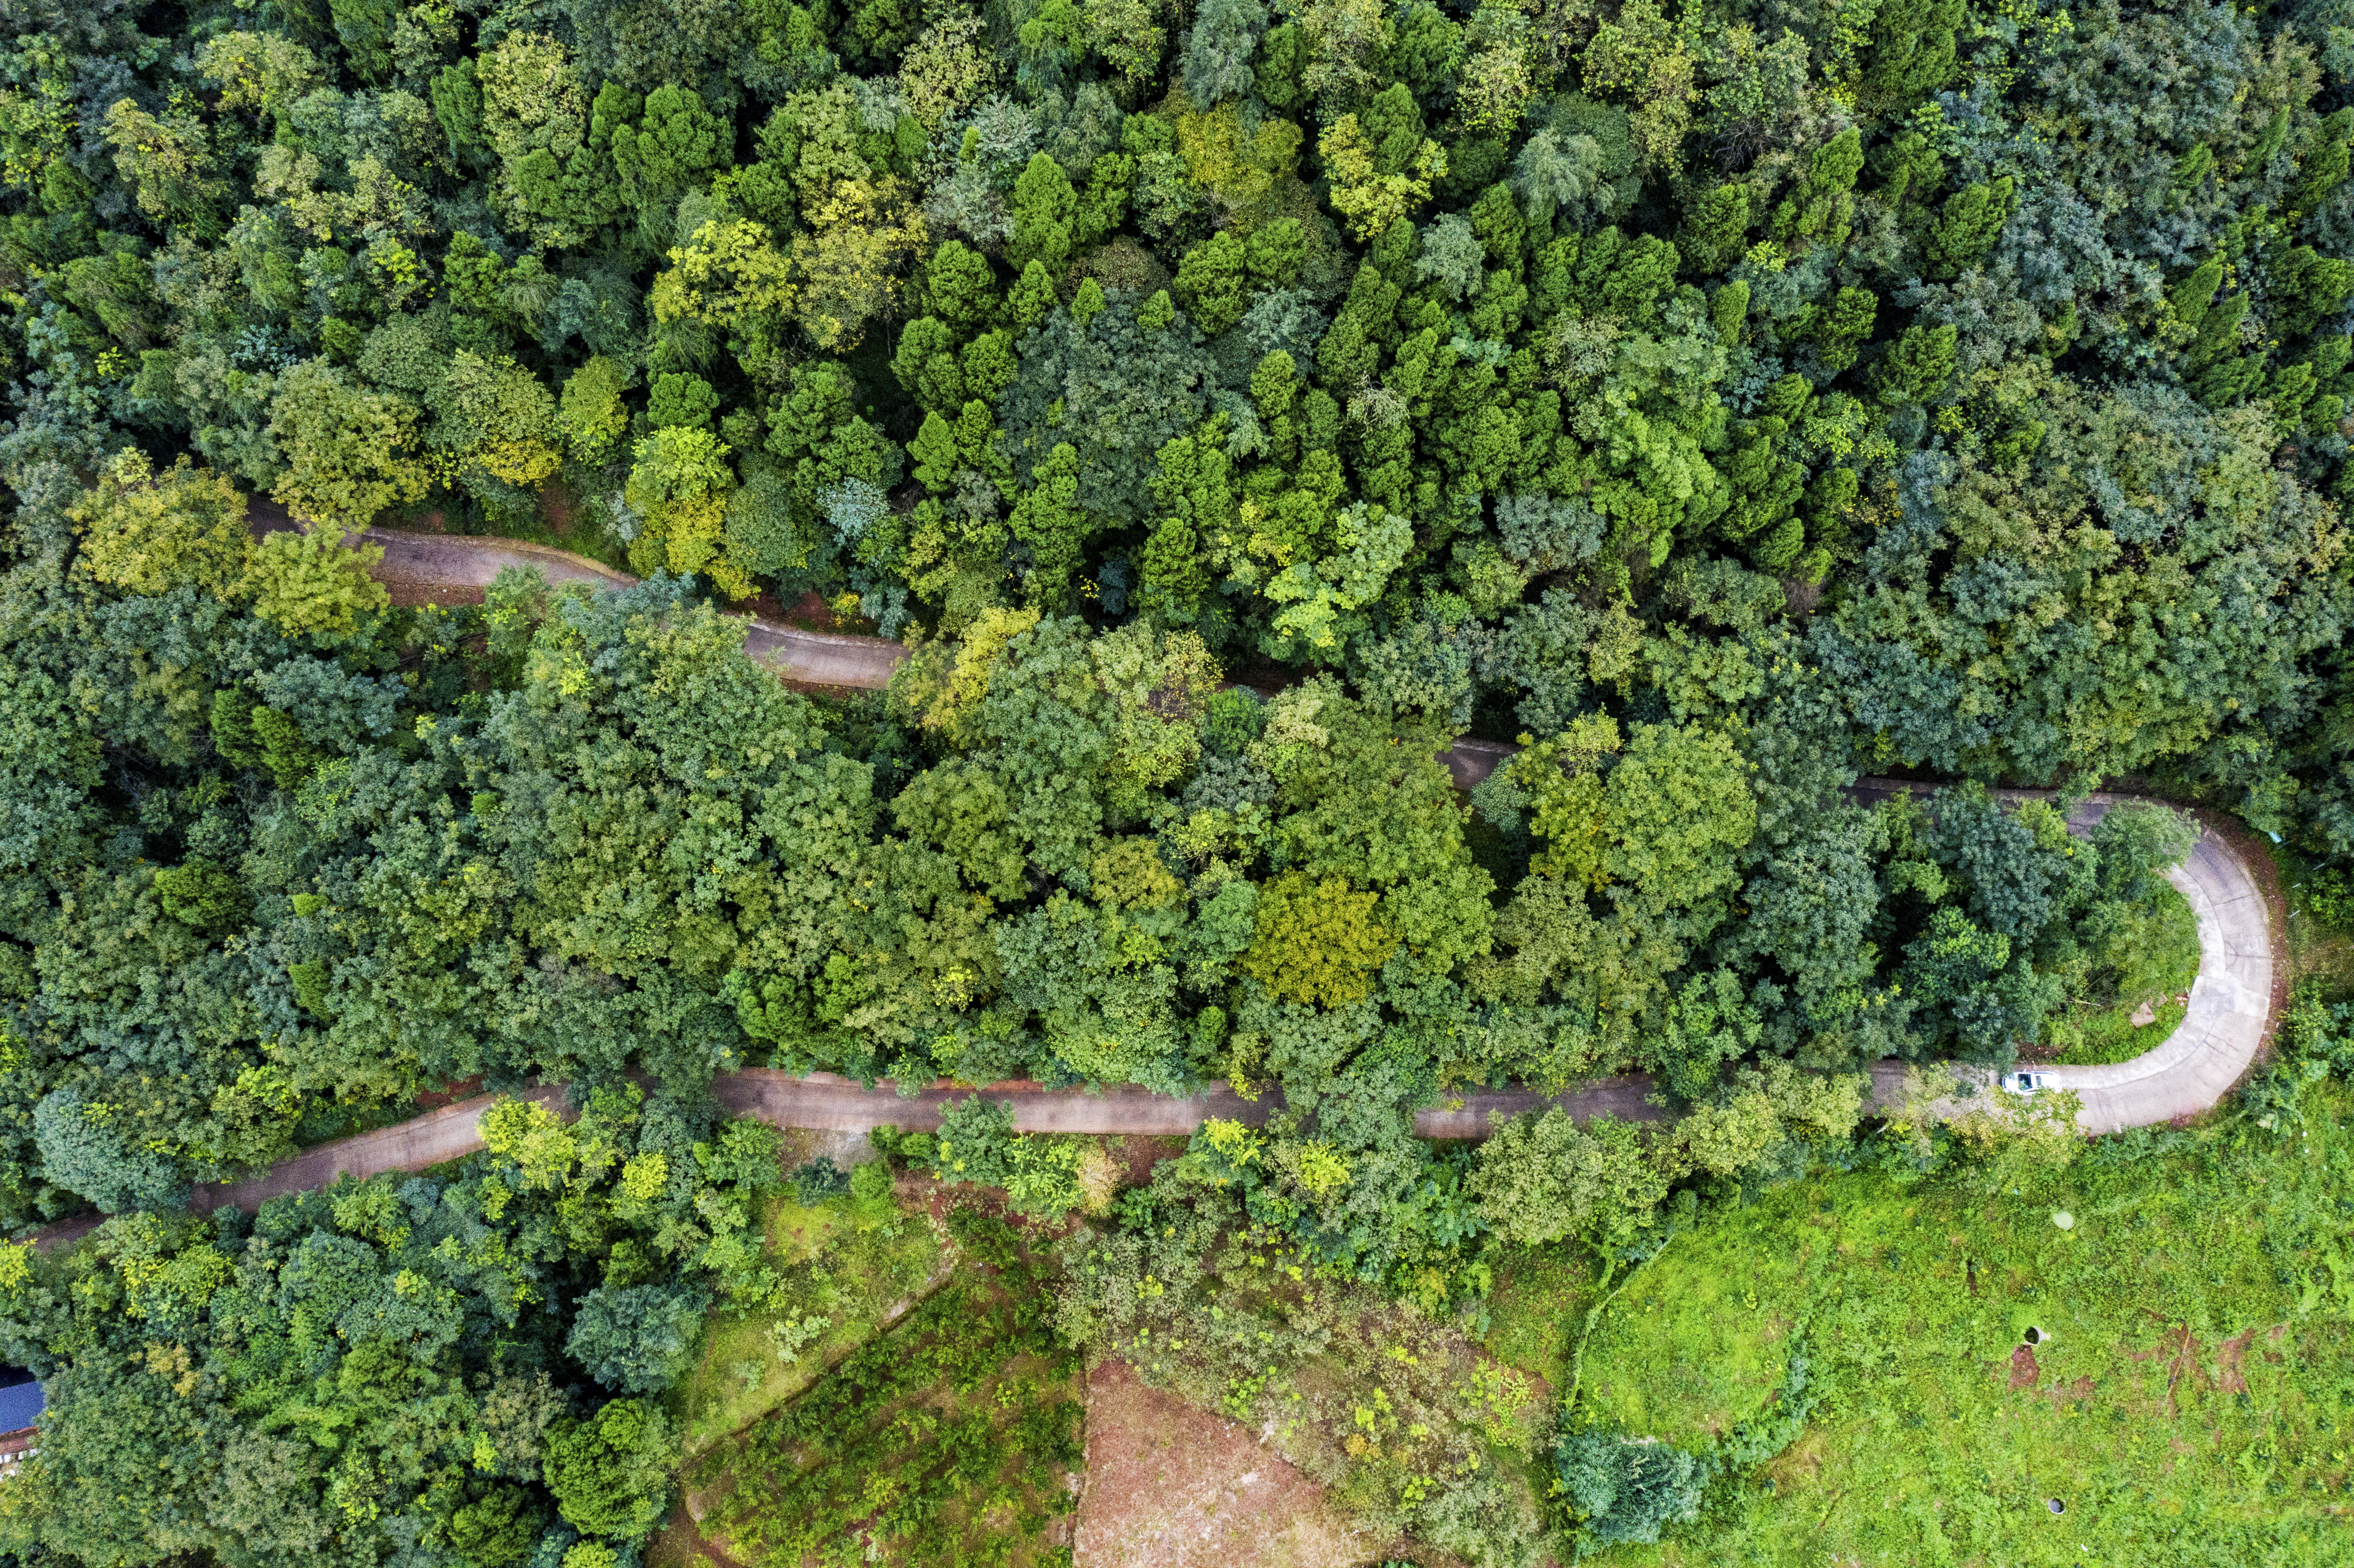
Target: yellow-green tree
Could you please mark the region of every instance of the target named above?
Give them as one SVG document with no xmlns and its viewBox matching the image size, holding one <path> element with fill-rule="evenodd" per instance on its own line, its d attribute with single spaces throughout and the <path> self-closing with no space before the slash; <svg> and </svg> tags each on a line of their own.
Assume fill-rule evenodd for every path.
<svg viewBox="0 0 2354 1568">
<path fill-rule="evenodd" d="M 748 218 L 725 218 L 703 223 L 684 245 L 669 252 L 671 267 L 656 278 L 649 301 L 658 324 L 692 319 L 726 333 L 732 350 L 751 376 L 760 379 L 772 370 L 780 378 L 786 366 L 785 342 L 801 292 L 789 255 L 777 248 L 767 227 Z"/>
<path fill-rule="evenodd" d="M 790 246 L 796 320 L 818 344 L 830 352 L 849 348 L 860 340 L 867 322 L 888 313 L 896 303 L 899 278 L 926 245 L 926 224 L 900 178 L 871 164 L 863 112 L 847 85 L 837 82 L 823 90 L 790 94 L 778 117 L 794 127 L 799 141 L 790 175 L 802 223 Z"/>
<path fill-rule="evenodd" d="M 757 590 L 749 577 L 725 556 L 724 523 L 728 497 L 737 479 L 726 460 L 729 449 L 705 429 L 674 426 L 657 429 L 634 446 L 635 461 L 624 489 L 624 501 L 641 517 L 640 533 L 631 543 L 630 562 L 641 573 L 665 568 L 678 573 L 705 573 L 731 598 L 748 598 Z"/>
<path fill-rule="evenodd" d="M 513 486 L 535 490 L 561 467 L 564 429 L 555 400 L 534 374 L 507 356 L 491 360 L 463 349 L 456 355 L 442 387 L 434 440 L 453 478 L 461 482 L 484 474 Z"/>
<path fill-rule="evenodd" d="M 900 277 L 924 246 L 927 233 L 924 220 L 896 177 L 834 179 L 801 205 L 810 228 L 793 238 L 794 276 L 801 282 L 796 318 L 820 347 L 834 353 L 856 346 L 869 321 L 887 314 L 896 303 Z"/>
<path fill-rule="evenodd" d="M 141 212 L 153 220 L 186 227 L 208 237 L 221 228 L 217 204 L 227 186 L 217 176 L 206 124 L 194 113 L 179 108 L 158 117 L 126 98 L 114 102 L 104 114 L 104 135 L 118 171 Z"/>
<path fill-rule="evenodd" d="M 576 459 L 585 463 L 599 464 L 611 456 L 629 428 L 630 411 L 622 398 L 630 384 L 629 367 L 615 359 L 595 355 L 567 379 L 557 410 L 557 419 L 566 443 Z"/>
<path fill-rule="evenodd" d="M 1342 878 L 1317 879 L 1295 870 L 1278 876 L 1259 888 L 1252 943 L 1241 959 L 1242 969 L 1278 997 L 1300 1003 L 1339 1008 L 1370 996 L 1375 977 L 1396 946 L 1395 938 L 1376 917 L 1377 894 L 1353 891 Z"/>
<path fill-rule="evenodd" d="M 242 574 L 249 547 L 245 499 L 224 476 L 192 465 L 185 454 L 159 477 L 138 448 L 125 448 L 68 512 L 81 539 L 76 565 L 103 584 L 150 596 L 188 584 L 226 598 Z"/>
<path fill-rule="evenodd" d="M 361 387 L 343 370 L 323 360 L 306 360 L 286 374 L 271 409 L 270 433 L 286 464 L 270 492 L 299 520 L 361 526 L 387 506 L 419 499 L 429 488 L 429 471 L 419 455 L 418 408 L 397 395 Z"/>
<path fill-rule="evenodd" d="M 1355 113 L 1341 116 L 1325 130 L 1318 143 L 1330 182 L 1330 205 L 1345 218 L 1352 234 L 1362 242 L 1384 232 L 1399 218 L 1407 216 L 1430 198 L 1434 182 L 1445 176 L 1447 165 L 1445 151 L 1434 141 L 1425 138 L 1387 169 Z"/>
<path fill-rule="evenodd" d="M 192 58 L 201 77 L 220 86 L 218 107 L 224 111 L 250 108 L 272 116 L 325 82 L 327 74 L 312 50 L 283 34 L 238 30 L 216 35 L 196 47 Z"/>
<path fill-rule="evenodd" d="M 281 531 L 269 535 L 253 549 L 241 589 L 253 597 L 255 613 L 277 627 L 284 636 L 348 637 L 356 629 L 359 616 L 379 612 L 389 605 L 389 592 L 369 574 L 385 556 L 380 546 L 345 546 L 339 528 L 331 526 L 311 531 Z"/>
</svg>

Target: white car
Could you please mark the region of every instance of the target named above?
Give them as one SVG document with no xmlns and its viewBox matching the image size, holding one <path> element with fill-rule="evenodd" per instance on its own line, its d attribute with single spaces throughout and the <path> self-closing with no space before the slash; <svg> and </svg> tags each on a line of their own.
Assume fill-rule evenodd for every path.
<svg viewBox="0 0 2354 1568">
<path fill-rule="evenodd" d="M 2022 1071 L 2000 1075 L 1998 1080 L 1999 1087 L 2015 1094 L 2031 1096 L 2046 1086 L 2047 1075 L 2038 1072 Z"/>
</svg>

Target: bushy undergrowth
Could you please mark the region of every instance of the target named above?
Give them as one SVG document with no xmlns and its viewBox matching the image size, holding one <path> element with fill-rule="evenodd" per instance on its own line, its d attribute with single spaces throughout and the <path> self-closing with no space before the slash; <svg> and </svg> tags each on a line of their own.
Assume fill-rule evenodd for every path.
<svg viewBox="0 0 2354 1568">
<path fill-rule="evenodd" d="M 2110 929 L 2101 934 L 2104 962 L 2085 977 L 2070 1004 L 2056 1011 L 2049 1023 L 2049 1060 L 2073 1064 L 2102 1064 L 2126 1061 L 2164 1043 L 2186 1015 L 2188 994 L 2198 976 L 2200 956 L 2196 916 L 2183 895 L 2169 885 L 2158 885 L 2145 903 L 2117 912 Z M 2147 1004 L 2150 1022 L 2137 1025 L 2133 1020 Z"/>
<path fill-rule="evenodd" d="M 1010 1103 L 975 1096 L 946 1106 L 938 1133 L 904 1132 L 885 1124 L 870 1131 L 872 1143 L 895 1163 L 926 1171 L 937 1181 L 1002 1188 L 1008 1204 L 1017 1213 L 1047 1223 L 1059 1222 L 1075 1210 L 1101 1213 L 1118 1187 L 1118 1169 L 1097 1143 L 1084 1138 L 1014 1134 Z"/>
<path fill-rule="evenodd" d="M 806 1554 L 952 1568 L 1068 1562 L 1066 1550 L 1042 1539 L 1047 1525 L 1072 1507 L 1066 1475 L 1079 1457 L 1078 1357 L 1055 1343 L 1045 1285 L 1049 1266 L 1033 1257 L 1005 1222 L 960 1208 L 947 1221 L 962 1253 L 959 1276 L 914 1309 L 895 1330 L 863 1345 L 796 1402 L 763 1418 L 702 1462 L 700 1482 L 726 1489 L 705 1525 L 749 1561 L 797 1565 Z"/>
<path fill-rule="evenodd" d="M 771 1195 L 758 1215 L 763 1239 L 762 1263 L 775 1273 L 776 1283 L 761 1300 L 714 1313 L 695 1367 L 680 1386 L 688 1452 L 692 1454 L 737 1430 L 807 1387 L 825 1368 L 884 1328 L 889 1311 L 918 1294 L 939 1273 L 943 1245 L 924 1215 L 904 1210 L 892 1197 L 888 1171 L 878 1162 L 868 1162 L 842 1177 L 843 1191 L 805 1204 L 789 1192 Z"/>
</svg>

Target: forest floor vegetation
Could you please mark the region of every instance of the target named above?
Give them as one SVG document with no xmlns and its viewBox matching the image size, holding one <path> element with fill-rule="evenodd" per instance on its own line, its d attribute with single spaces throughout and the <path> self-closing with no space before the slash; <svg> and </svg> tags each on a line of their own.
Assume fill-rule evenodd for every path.
<svg viewBox="0 0 2354 1568">
<path fill-rule="evenodd" d="M 1490 1324 L 1481 1343 L 1494 1358 L 1542 1382 L 1549 1391 L 1565 1384 L 1577 1330 L 1595 1272 L 1589 1253 L 1576 1243 L 1560 1242 L 1525 1249 L 1500 1274 L 1497 1290 L 1490 1305 Z"/>
<path fill-rule="evenodd" d="M 2291 843 L 2266 844 L 2286 898 L 2286 965 L 2294 981 L 2311 981 L 2329 1001 L 2354 998 L 2354 891 L 2343 872 L 2328 870 Z"/>
<path fill-rule="evenodd" d="M 678 1390 L 689 1455 L 700 1452 L 801 1393 L 836 1362 L 895 1320 L 945 1278 L 953 1255 L 922 1210 L 854 1197 L 846 1191 L 803 1204 L 790 1189 L 772 1197 L 758 1218 L 765 1237 L 764 1260 L 781 1275 L 781 1284 L 755 1309 L 713 1315 L 698 1361 Z"/>
</svg>

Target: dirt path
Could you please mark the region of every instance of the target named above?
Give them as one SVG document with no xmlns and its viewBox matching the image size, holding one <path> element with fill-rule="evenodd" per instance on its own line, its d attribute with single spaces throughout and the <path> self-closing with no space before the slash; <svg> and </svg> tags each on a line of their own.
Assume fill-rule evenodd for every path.
<svg viewBox="0 0 2354 1568">
<path fill-rule="evenodd" d="M 251 1210 L 270 1198 L 328 1186 L 345 1173 L 362 1179 L 387 1171 L 421 1170 L 465 1156 L 483 1147 L 479 1126 L 482 1112 L 508 1096 L 480 1095 L 433 1109 L 405 1122 L 318 1145 L 243 1181 L 196 1188 L 190 1205 L 200 1212 L 232 1206 Z M 571 1107 L 562 1086 L 542 1086 L 525 1092 L 525 1097 L 567 1115 Z"/>
<path fill-rule="evenodd" d="M 387 553 L 374 574 L 387 584 L 474 589 L 486 588 L 507 566 L 535 567 L 551 582 L 585 582 L 596 587 L 626 588 L 637 579 L 594 560 L 548 546 L 502 538 L 425 535 L 387 528 L 369 528 L 361 537 Z M 756 617 L 743 617 L 750 621 L 746 648 L 753 658 L 793 680 L 812 684 L 871 688 L 887 685 L 892 671 L 907 656 L 904 646 L 881 639 L 822 634 Z"/>
<path fill-rule="evenodd" d="M 506 567 L 536 567 L 551 583 L 578 582 L 610 588 L 627 588 L 638 579 L 587 557 L 534 543 L 488 536 L 428 535 L 375 526 L 351 537 L 386 551 L 374 574 L 391 589 L 397 603 L 414 604 L 461 597 L 473 601 Z M 799 686 L 863 689 L 882 689 L 908 653 L 903 644 L 878 638 L 817 633 L 756 616 L 741 616 L 750 623 L 745 647 L 754 659 Z M 1460 788 L 1468 789 L 1487 777 L 1516 747 L 1465 739 L 1442 755 Z M 264 498 L 250 502 L 257 531 L 267 532 L 293 525 Z"/>
</svg>

